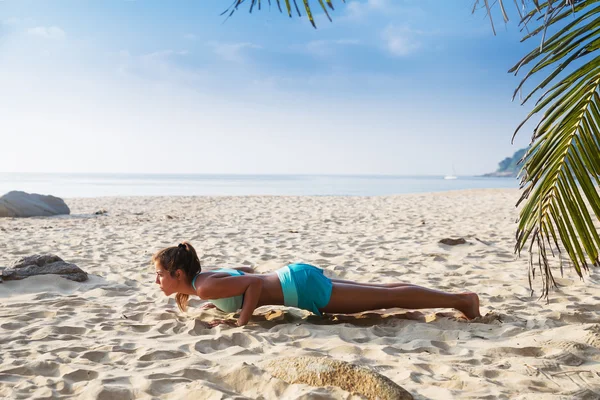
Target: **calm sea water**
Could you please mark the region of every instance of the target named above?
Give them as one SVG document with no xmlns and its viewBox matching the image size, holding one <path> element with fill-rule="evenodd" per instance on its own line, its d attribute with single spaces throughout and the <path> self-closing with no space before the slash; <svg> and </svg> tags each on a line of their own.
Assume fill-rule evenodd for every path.
<svg viewBox="0 0 600 400">
<path fill-rule="evenodd" d="M 200 196 L 247 195 L 323 195 L 370 196 L 483 188 L 518 188 L 518 181 L 513 178 L 491 178 L 460 176 L 454 180 L 445 180 L 443 176 L 373 176 L 361 175 L 357 176 L 343 175 L 220 175 L 198 174 L 67 174 L 12 173 L 0 173 L 0 195 L 12 190 L 19 190 L 31 193 L 50 194 L 61 197 L 138 196 L 185 196 L 196 195 Z"/>
</svg>

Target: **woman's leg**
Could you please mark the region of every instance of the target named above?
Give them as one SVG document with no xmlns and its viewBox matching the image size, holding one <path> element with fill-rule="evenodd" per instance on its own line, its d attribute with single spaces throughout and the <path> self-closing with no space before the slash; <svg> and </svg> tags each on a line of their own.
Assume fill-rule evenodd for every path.
<svg viewBox="0 0 600 400">
<path fill-rule="evenodd" d="M 321 311 L 325 313 L 354 313 L 373 310 L 391 308 L 417 309 L 434 308 L 453 308 L 462 312 L 467 318 L 471 319 L 480 316 L 479 309 L 479 297 L 474 293 L 466 293 L 454 294 L 411 285 L 398 287 L 376 287 L 357 283 L 349 284 L 332 281 L 333 286 L 330 301 Z"/>
<path fill-rule="evenodd" d="M 368 283 L 362 283 L 348 280 L 336 279 L 332 279 L 334 278 L 330 279 L 333 283 L 338 283 L 352 285 L 364 286 L 375 287 L 390 288 L 397 287 L 416 286 L 416 285 L 405 283 L 386 283 L 382 284 Z"/>
</svg>

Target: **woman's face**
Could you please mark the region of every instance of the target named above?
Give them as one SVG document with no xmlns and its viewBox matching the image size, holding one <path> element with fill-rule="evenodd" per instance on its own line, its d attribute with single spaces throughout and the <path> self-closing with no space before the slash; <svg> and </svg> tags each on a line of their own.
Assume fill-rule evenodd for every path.
<svg viewBox="0 0 600 400">
<path fill-rule="evenodd" d="M 158 284 L 165 295 L 168 296 L 176 292 L 176 289 L 179 283 L 177 274 L 181 272 L 180 270 L 175 272 L 175 276 L 171 276 L 171 274 L 166 270 L 157 262 L 155 263 L 156 277 L 155 283 Z"/>
</svg>

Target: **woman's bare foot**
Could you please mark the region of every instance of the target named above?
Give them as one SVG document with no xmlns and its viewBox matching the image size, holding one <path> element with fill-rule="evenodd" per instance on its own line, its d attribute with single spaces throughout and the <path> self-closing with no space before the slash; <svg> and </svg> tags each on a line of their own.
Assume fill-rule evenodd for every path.
<svg viewBox="0 0 600 400">
<path fill-rule="evenodd" d="M 468 319 L 473 319 L 479 317 L 481 317 L 479 307 L 479 298 L 477 294 L 469 292 L 470 293 L 461 293 L 460 295 L 464 303 L 465 304 L 457 309 L 463 313 Z"/>
</svg>

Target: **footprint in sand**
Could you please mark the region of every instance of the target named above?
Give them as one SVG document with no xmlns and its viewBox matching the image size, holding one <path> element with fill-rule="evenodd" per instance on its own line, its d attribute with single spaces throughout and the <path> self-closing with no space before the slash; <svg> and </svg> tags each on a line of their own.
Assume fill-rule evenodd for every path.
<svg viewBox="0 0 600 400">
<path fill-rule="evenodd" d="M 80 357 L 91 361 L 97 363 L 101 363 L 109 360 L 107 351 L 89 351 L 80 355 Z"/>
<path fill-rule="evenodd" d="M 38 311 L 36 312 L 32 312 L 25 314 L 23 319 L 27 321 L 31 319 L 35 319 L 52 318 L 56 317 L 57 312 L 45 311 Z"/>
<path fill-rule="evenodd" d="M 218 339 L 199 340 L 194 346 L 195 350 L 203 354 L 209 354 L 220 351 L 226 350 L 230 350 L 239 355 L 240 353 L 251 354 L 263 353 L 263 348 L 266 340 L 262 339 L 242 333 L 235 333 L 230 337 L 223 336 Z"/>
<path fill-rule="evenodd" d="M 38 362 L 29 363 L 26 365 L 11 369 L 3 371 L 3 373 L 7 374 L 11 374 L 25 376 L 37 376 L 54 377 L 59 376 L 59 372 L 60 366 L 58 363 L 47 361 L 36 361 Z"/>
<path fill-rule="evenodd" d="M 226 338 L 222 337 L 218 339 L 208 339 L 199 341 L 195 344 L 194 349 L 200 353 L 205 354 L 211 354 L 211 353 L 224 350 L 230 347 L 231 343 Z"/>
<path fill-rule="evenodd" d="M 164 322 L 159 324 L 157 330 L 162 334 L 173 333 L 177 334 L 181 333 L 185 328 L 186 330 L 186 326 L 185 324 L 178 321 L 167 321 L 169 322 Z"/>
<path fill-rule="evenodd" d="M 340 254 L 329 253 L 325 252 L 320 252 L 319 254 L 321 257 L 330 258 L 339 256 Z"/>
<path fill-rule="evenodd" d="M 585 363 L 587 361 L 581 358 L 574 354 L 568 351 L 560 351 L 559 353 L 550 355 L 545 357 L 545 358 L 556 362 L 556 364 L 574 367 L 575 366 L 579 366 Z M 550 352 L 555 350 L 549 347 L 544 348 L 545 352 Z"/>
<path fill-rule="evenodd" d="M 64 375 L 63 374 L 63 379 L 75 382 L 87 381 L 96 379 L 99 375 L 98 372 L 90 370 L 82 369 L 78 369 Z"/>
<path fill-rule="evenodd" d="M 106 378 L 101 380 L 101 384 L 104 385 L 118 385 L 127 386 L 131 385 L 131 380 L 129 376 L 111 376 L 113 377 Z"/>
<path fill-rule="evenodd" d="M 144 333 L 149 331 L 154 327 L 151 325 L 144 325 L 136 324 L 133 324 L 126 326 L 133 331 L 139 333 Z"/>
<path fill-rule="evenodd" d="M 185 357 L 186 353 L 178 351 L 154 351 L 137 358 L 141 361 L 167 360 Z"/>
<path fill-rule="evenodd" d="M 63 347 L 52 350 L 51 353 L 57 355 L 63 352 L 68 353 L 69 357 L 73 358 L 77 356 L 80 353 L 84 352 L 88 350 L 88 348 L 84 347 L 77 347 L 74 346 L 70 347 Z"/>
<path fill-rule="evenodd" d="M 482 375 L 486 378 L 491 379 L 495 379 L 499 377 L 500 375 L 504 375 L 505 373 L 502 371 L 500 371 L 493 369 L 490 370 L 488 369 L 482 371 Z"/>
<path fill-rule="evenodd" d="M 0 325 L 0 328 L 8 330 L 18 330 L 28 325 L 28 324 L 20 322 L 10 322 Z"/>
<path fill-rule="evenodd" d="M 446 269 L 452 270 L 456 270 L 462 267 L 461 265 L 453 264 L 445 265 Z M 445 258 L 441 257 L 437 257 L 433 259 L 435 260 L 433 261 L 438 261 L 437 258 L 442 258 L 441 262 L 442 261 L 446 261 Z"/>
<path fill-rule="evenodd" d="M 179 384 L 188 384 L 192 380 L 184 378 L 171 376 L 166 377 L 161 379 L 152 379 L 150 384 L 147 389 L 148 393 L 155 396 L 160 395 L 169 394 L 173 393 L 175 386 Z"/>
<path fill-rule="evenodd" d="M 210 380 L 211 376 L 213 375 L 208 372 L 203 370 L 192 368 L 187 368 L 189 369 L 184 369 L 183 372 L 182 376 L 188 379 L 195 380 Z"/>
<path fill-rule="evenodd" d="M 111 352 L 129 354 L 134 353 L 138 350 L 136 346 L 132 344 L 126 344 L 122 345 L 121 344 L 113 346 L 110 350 Z"/>
<path fill-rule="evenodd" d="M 491 357 L 501 358 L 513 356 L 516 357 L 528 357 L 537 358 L 546 355 L 542 348 L 538 347 L 530 346 L 525 347 L 498 347 L 491 349 L 487 350 L 485 354 Z"/>
<path fill-rule="evenodd" d="M 135 313 L 127 313 L 122 315 L 124 318 L 130 320 L 138 322 L 142 321 L 142 320 L 146 314 L 146 312 L 139 312 Z M 162 316 L 162 314 L 166 314 L 167 318 L 160 317 L 157 319 L 169 319 L 173 317 L 170 314 L 165 313 L 161 313 Z"/>
<path fill-rule="evenodd" d="M 121 386 L 103 386 L 98 389 L 90 393 L 90 398 L 99 399 L 130 399 L 134 398 L 132 390 L 126 388 Z"/>
<path fill-rule="evenodd" d="M 55 328 L 56 333 L 63 334 L 81 335 L 86 333 L 88 330 L 85 328 L 66 326 L 61 326 Z"/>
</svg>

